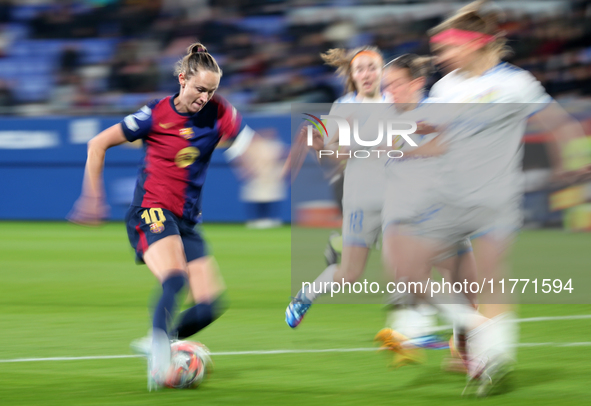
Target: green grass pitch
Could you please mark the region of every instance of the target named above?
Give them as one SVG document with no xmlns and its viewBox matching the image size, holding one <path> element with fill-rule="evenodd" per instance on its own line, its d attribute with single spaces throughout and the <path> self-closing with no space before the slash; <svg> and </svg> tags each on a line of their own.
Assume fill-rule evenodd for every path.
<svg viewBox="0 0 591 406">
<path fill-rule="evenodd" d="M 154 393 L 146 392 L 145 362 L 138 358 L 0 363 L 0 405 L 329 405 L 493 405 L 587 405 L 591 396 L 591 347 L 546 345 L 521 347 L 511 392 L 484 400 L 461 399 L 464 377 L 442 372 L 439 366 L 446 351 L 430 351 L 427 365 L 389 369 L 387 354 L 374 352 L 344 352 L 214 356 L 215 372 L 198 390 L 165 390 Z M 94 229 L 62 223 L 5 222 L 0 224 L 0 359 L 129 355 L 129 341 L 145 334 L 149 326 L 147 303 L 157 283 L 146 268 L 135 264 L 121 222 Z M 237 225 L 205 225 L 205 230 L 228 286 L 231 307 L 223 317 L 195 337 L 215 352 L 292 349 L 340 349 L 373 347 L 372 337 L 384 324 L 384 314 L 379 305 L 315 305 L 297 330 L 292 330 L 284 323 L 284 312 L 290 296 L 290 229 L 249 230 Z M 589 258 L 591 234 L 568 234 L 557 231 L 523 231 L 515 249 L 514 262 L 519 266 L 553 267 L 560 263 L 583 267 Z M 591 341 L 591 319 L 528 322 L 521 324 L 521 343 L 587 343 Z M 522 305 L 518 317 L 591 315 L 591 305 Z M 317 267 L 322 271 L 322 241 L 318 241 Z M 551 248 L 565 258 L 548 253 Z"/>
</svg>

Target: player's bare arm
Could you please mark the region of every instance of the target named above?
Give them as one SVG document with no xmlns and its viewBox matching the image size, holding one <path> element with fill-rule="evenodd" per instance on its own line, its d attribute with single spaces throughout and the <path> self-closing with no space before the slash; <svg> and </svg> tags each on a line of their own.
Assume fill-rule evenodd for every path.
<svg viewBox="0 0 591 406">
<path fill-rule="evenodd" d="M 108 214 L 108 208 L 104 200 L 105 197 L 102 176 L 104 165 L 106 150 L 110 148 L 127 142 L 120 124 L 116 124 L 108 128 L 100 133 L 88 142 L 87 157 L 81 197 L 76 201 L 73 209 L 68 218 L 72 222 L 85 225 L 97 225 L 101 223 Z"/>
</svg>

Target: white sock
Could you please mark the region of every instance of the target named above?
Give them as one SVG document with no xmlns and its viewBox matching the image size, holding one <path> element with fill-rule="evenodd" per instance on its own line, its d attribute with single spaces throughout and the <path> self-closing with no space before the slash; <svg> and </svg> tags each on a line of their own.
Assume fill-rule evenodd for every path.
<svg viewBox="0 0 591 406">
<path fill-rule="evenodd" d="M 416 338 L 431 334 L 436 324 L 435 318 L 433 314 L 426 314 L 421 311 L 423 305 L 416 306 L 412 305 L 406 307 L 394 310 L 390 320 L 390 326 L 392 329 L 409 338 Z"/>
<path fill-rule="evenodd" d="M 151 366 L 151 372 L 154 378 L 159 385 L 163 384 L 166 378 L 171 362 L 171 351 L 169 338 L 165 331 L 158 329 L 154 329 L 152 337 Z"/>
<path fill-rule="evenodd" d="M 512 312 L 507 312 L 497 316 L 492 319 L 497 323 L 498 337 L 499 341 L 497 345 L 499 353 L 507 359 L 513 362 L 517 361 L 517 346 L 519 339 L 519 326 L 516 320 L 516 315 Z"/>
<path fill-rule="evenodd" d="M 338 271 L 338 266 L 334 264 L 327 267 L 314 281 L 308 289 L 303 292 L 306 298 L 312 302 L 321 294 L 330 292 L 332 282 L 334 282 L 334 274 Z"/>
<path fill-rule="evenodd" d="M 516 362 L 516 346 L 518 339 L 518 328 L 513 312 L 508 312 L 497 316 L 487 321 L 472 331 L 468 335 L 468 348 L 471 364 L 474 369 L 471 373 L 473 374 L 486 363 L 499 358 L 511 362 Z"/>
<path fill-rule="evenodd" d="M 432 303 L 441 313 L 443 317 L 455 327 L 455 329 L 460 329 L 462 328 L 468 331 L 472 330 L 489 320 L 480 313 L 469 304 L 461 303 L 452 304 L 448 303 L 442 303 L 436 304 L 436 300 Z"/>
<path fill-rule="evenodd" d="M 443 318 L 447 320 L 447 322 L 452 324 L 456 328 L 462 328 L 469 331 L 479 326 L 489 319 L 485 317 L 473 307 L 464 295 L 439 295 L 425 300 L 438 310 Z"/>
</svg>

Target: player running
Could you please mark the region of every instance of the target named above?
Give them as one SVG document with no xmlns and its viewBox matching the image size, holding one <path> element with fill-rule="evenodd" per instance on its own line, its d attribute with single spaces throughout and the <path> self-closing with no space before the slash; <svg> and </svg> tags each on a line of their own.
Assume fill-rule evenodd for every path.
<svg viewBox="0 0 591 406">
<path fill-rule="evenodd" d="M 496 280 L 505 276 L 505 255 L 521 222 L 520 200 L 522 195 L 520 166 L 522 156 L 521 141 L 528 118 L 532 117 L 548 130 L 560 148 L 572 138 L 584 136 L 580 127 L 548 96 L 539 82 L 530 73 L 500 61 L 506 51 L 506 39 L 500 30 L 495 16 L 482 10 L 483 2 L 479 1 L 469 5 L 429 32 L 437 63 L 450 73 L 434 85 L 430 96 L 445 103 L 465 103 L 460 105 L 443 104 L 435 108 L 431 117 L 442 116 L 432 122 L 442 128 L 441 141 L 445 143 L 440 167 L 430 175 L 439 179 L 433 191 L 437 204 L 430 200 L 406 218 L 390 223 L 384 233 L 384 261 L 397 278 L 424 283 L 434 257 L 467 236 L 473 235 L 479 276 Z M 485 396 L 501 383 L 515 361 L 516 328 L 509 305 L 486 305 L 482 315 L 464 301 L 438 296 L 432 299 L 419 293 L 407 293 L 401 300 L 412 303 L 419 296 L 433 303 L 447 318 L 468 330 L 468 384 L 464 392 Z M 502 303 L 502 299 L 489 293 L 480 300 L 485 303 Z M 561 172 L 563 167 L 558 154 L 554 168 Z"/>
<path fill-rule="evenodd" d="M 313 285 L 318 286 L 334 282 L 354 282 L 360 277 L 366 266 L 370 249 L 377 241 L 381 231 L 381 212 L 383 196 L 384 174 L 385 159 L 348 159 L 344 171 L 342 244 L 342 257 L 340 265 L 336 264 L 336 259 L 318 276 Z M 322 56 L 326 63 L 337 68 L 337 74 L 345 78 L 347 94 L 333 102 L 330 114 L 348 116 L 355 113 L 356 107 L 353 103 L 389 103 L 389 99 L 380 89 L 384 60 L 378 49 L 374 47 L 363 47 L 350 51 L 339 49 L 332 49 Z M 293 328 L 298 326 L 318 294 L 311 291 L 300 291 L 286 309 L 286 323 Z M 338 146 L 338 134 L 335 127 L 328 126 L 328 148 L 336 150 Z"/>
<path fill-rule="evenodd" d="M 401 302 L 399 294 L 392 294 L 389 299 L 388 325 L 377 334 L 376 340 L 381 342 L 383 347 L 396 352 L 393 365 L 397 367 L 410 363 L 420 362 L 426 358 L 418 348 L 440 348 L 444 346 L 438 337 L 433 335 L 435 324 L 435 310 L 423 302 L 419 302 L 412 305 Z M 440 160 L 438 156 L 426 155 L 425 147 L 415 149 L 402 146 L 406 156 L 400 159 L 390 159 L 386 166 L 385 204 L 382 213 L 384 227 L 390 222 L 407 216 L 421 200 L 431 198 L 430 189 L 436 185 L 430 183 L 432 171 L 437 169 Z M 422 112 L 426 103 L 425 88 L 427 80 L 432 72 L 432 57 L 405 54 L 389 62 L 385 67 L 383 82 L 384 91 L 393 97 L 396 102 L 393 114 L 420 122 L 426 119 Z M 451 282 L 474 281 L 476 277 L 476 265 L 470 241 L 467 237 L 447 252 L 440 255 L 434 261 L 437 270 L 446 280 Z M 438 133 L 428 133 L 428 128 L 422 128 L 423 135 L 411 135 L 419 146 L 426 146 Z M 462 361 L 456 356 L 445 360 L 444 368 L 451 370 L 464 369 Z M 476 298 L 473 293 L 465 296 L 471 304 L 476 304 Z M 455 331 L 454 338 L 463 337 L 463 331 Z M 455 344 L 461 348 L 460 343 Z"/>
<path fill-rule="evenodd" d="M 148 341 L 148 389 L 153 390 L 165 384 L 171 356 L 169 339 L 189 337 L 213 322 L 222 312 L 221 296 L 225 287 L 215 261 L 209 253 L 198 225 L 202 222 L 201 195 L 212 153 L 219 143 L 234 143 L 225 153 L 229 160 L 237 159 L 256 144 L 265 142 L 244 123 L 240 114 L 223 98 L 215 95 L 222 72 L 216 61 L 202 44 L 196 43 L 190 46 L 186 55 L 177 63 L 176 72 L 180 85 L 179 93 L 151 102 L 119 123 L 101 132 L 88 143 L 88 152 L 82 193 L 69 217 L 71 221 L 83 224 L 99 224 L 106 215 L 105 196 L 102 175 L 106 150 L 126 142 L 144 141 L 145 155 L 138 177 L 133 201 L 126 215 L 127 230 L 130 243 L 136 252 L 138 261 L 146 264 L 162 286 L 162 293 L 153 313 L 152 339 Z M 176 308 L 175 295 L 181 291 L 187 284 L 195 304 L 180 315 L 177 325 L 170 327 Z"/>
<path fill-rule="evenodd" d="M 320 286 L 332 282 L 355 282 L 364 271 L 371 246 L 377 242 L 382 226 L 383 191 L 386 184 L 385 175 L 385 167 L 387 159 L 348 159 L 345 171 L 345 195 L 343 201 L 344 212 L 343 233 L 343 252 L 341 265 L 331 264 L 314 282 L 313 286 Z M 354 90 L 335 102 L 330 113 L 346 116 L 355 112 L 358 106 L 344 103 L 356 103 L 379 100 L 375 96 L 378 91 L 378 77 L 356 75 L 358 68 L 361 72 L 365 64 L 372 64 L 374 69 L 381 68 L 379 54 L 364 49 L 350 54 L 354 57 L 343 58 L 344 52 L 340 50 L 330 52 L 324 57 L 334 66 L 338 66 L 341 74 L 345 73 L 350 69 L 349 89 L 362 88 L 358 95 Z M 394 295 L 391 305 L 396 309 L 393 323 L 396 329 L 404 330 L 405 336 L 388 329 L 382 330 L 377 338 L 387 347 L 398 352 L 394 362 L 398 365 L 418 361 L 418 353 L 404 350 L 400 346 L 401 339 L 418 338 L 427 335 L 433 318 L 421 314 L 415 306 L 404 306 L 398 303 Z M 389 78 L 388 86 L 401 102 L 411 106 L 421 102 L 424 97 L 423 90 L 429 70 L 425 59 L 421 61 L 415 60 L 416 56 L 409 55 L 398 59 L 393 63 L 387 65 L 385 74 Z M 456 268 L 460 264 L 468 279 L 472 280 L 474 262 L 469 241 L 464 241 L 462 248 L 439 258 L 446 263 L 437 264 L 453 271 L 457 275 Z M 286 322 L 293 328 L 297 327 L 303 317 L 319 294 L 311 290 L 305 292 L 299 291 L 286 310 Z M 380 94 L 384 109 L 375 109 L 378 113 L 392 109 L 386 95 Z M 339 142 L 336 136 L 327 143 L 330 145 Z M 459 253 L 464 260 L 451 259 Z M 331 136 L 336 133 L 336 129 L 328 132 Z"/>
</svg>

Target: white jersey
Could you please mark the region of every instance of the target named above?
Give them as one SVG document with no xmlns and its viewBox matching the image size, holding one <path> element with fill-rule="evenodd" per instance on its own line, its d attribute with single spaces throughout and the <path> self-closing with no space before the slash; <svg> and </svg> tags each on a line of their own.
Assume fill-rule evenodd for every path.
<svg viewBox="0 0 591 406">
<path fill-rule="evenodd" d="M 402 221 L 417 216 L 438 201 L 440 197 L 437 192 L 438 186 L 441 182 L 439 178 L 439 170 L 441 166 L 441 157 L 427 156 L 404 156 L 400 158 L 388 159 L 386 166 L 386 180 L 387 184 L 383 217 L 383 226 Z M 431 99 L 425 99 L 413 110 L 402 112 L 396 112 L 394 104 L 391 116 L 404 121 L 422 122 L 433 124 L 438 120 L 434 115 L 438 111 L 431 103 Z M 423 135 L 413 134 L 409 137 L 419 146 L 433 139 L 438 133 Z M 399 149 L 406 153 L 417 148 L 402 142 L 402 145 L 398 145 Z"/>
<path fill-rule="evenodd" d="M 540 83 L 528 72 L 506 63 L 501 63 L 480 76 L 471 77 L 455 70 L 433 85 L 430 95 L 439 102 L 459 104 L 440 106 L 441 111 L 447 110 L 446 115 L 454 119 L 446 125 L 445 138 L 448 143 L 448 151 L 442 158 L 442 167 L 440 173 L 442 183 L 439 189 L 443 197 L 443 202 L 452 202 L 456 205 L 465 207 L 476 206 L 495 207 L 516 199 L 523 193 L 521 166 L 523 152 L 521 142 L 525 130 L 528 117 L 542 109 L 552 101 Z M 483 103 L 478 106 L 472 103 Z"/>
<path fill-rule="evenodd" d="M 443 158 L 439 156 L 425 156 L 416 155 L 389 159 L 386 168 L 386 183 L 384 203 L 382 214 L 382 225 L 384 229 L 391 225 L 398 224 L 407 224 L 414 222 L 427 222 L 431 215 L 437 213 L 441 208 L 439 188 L 441 181 L 440 174 Z M 449 119 L 429 98 L 421 102 L 415 109 L 398 113 L 392 111 L 392 116 L 400 120 L 434 124 L 440 122 L 444 123 Z M 472 251 L 471 243 L 465 234 L 457 238 L 444 235 L 445 249 L 441 254 L 434 258 L 432 262 L 437 263 L 451 257 Z M 409 135 L 419 147 L 437 137 L 438 132 L 424 135 L 413 134 Z M 416 148 L 405 143 L 397 145 L 402 151 L 409 152 Z"/>
<path fill-rule="evenodd" d="M 344 173 L 345 177 L 343 201 L 343 205 L 351 205 L 380 210 L 383 202 L 383 188 L 385 181 L 384 167 L 387 159 L 383 153 L 378 159 L 377 154 L 373 154 L 368 158 L 348 158 Z M 355 92 L 351 92 L 335 101 L 329 114 L 338 115 L 345 118 L 351 118 L 358 116 L 360 130 L 359 135 L 362 140 L 368 141 L 376 138 L 376 134 L 369 134 L 364 129 L 365 122 L 370 118 L 367 114 L 360 115 L 359 108 L 359 103 L 384 104 L 384 108 L 388 107 L 391 102 L 386 96 L 370 100 L 366 99 L 360 100 Z M 338 134 L 336 121 L 328 120 L 326 125 L 329 138 L 329 142 Z M 356 144 L 352 136 L 351 150 L 355 151 L 366 148 Z"/>
<path fill-rule="evenodd" d="M 385 173 L 384 167 L 386 160 L 370 154 L 372 158 L 351 158 L 347 160 L 344 175 L 343 198 L 343 244 L 370 247 L 376 243 L 381 231 L 381 215 L 384 195 Z M 354 93 L 350 93 L 334 102 L 330 113 L 348 119 L 357 118 L 360 130 L 359 138 L 365 141 L 375 140 L 377 135 L 372 131 L 364 131 L 363 127 L 370 117 L 369 110 L 373 113 L 376 105 L 387 107 L 389 100 L 385 97 L 375 100 L 359 100 Z M 329 138 L 338 135 L 337 125 L 334 120 L 328 120 L 326 125 Z M 356 144 L 352 136 L 351 152 L 367 148 Z M 367 105 L 369 109 L 360 109 L 359 103 L 374 103 L 374 105 Z"/>
</svg>

